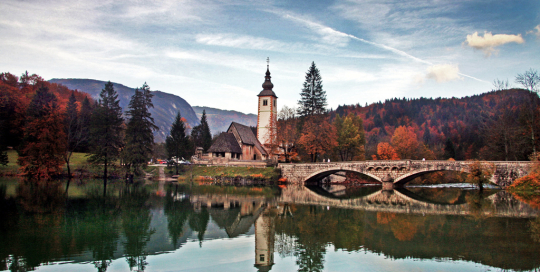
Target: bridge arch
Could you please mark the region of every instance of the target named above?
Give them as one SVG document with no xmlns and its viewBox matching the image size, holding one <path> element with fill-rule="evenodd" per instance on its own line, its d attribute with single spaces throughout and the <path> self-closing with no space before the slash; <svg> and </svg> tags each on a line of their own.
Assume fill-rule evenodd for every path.
<svg viewBox="0 0 540 272">
<path fill-rule="evenodd" d="M 468 168 L 463 168 L 459 170 L 447 169 L 440 169 L 426 170 L 426 169 L 410 172 L 404 175 L 397 178 L 393 181 L 394 184 L 399 185 L 404 185 L 409 182 L 418 177 L 422 176 L 426 174 L 444 171 L 463 172 L 468 173 L 470 172 Z M 492 180 L 489 181 L 492 183 Z"/>
<path fill-rule="evenodd" d="M 341 167 L 337 167 L 335 168 L 325 169 L 317 171 L 311 174 L 304 179 L 303 183 L 316 180 L 319 179 L 329 176 L 338 172 L 342 172 L 343 171 L 347 172 L 352 172 L 360 174 L 365 175 L 374 179 L 378 182 L 382 182 L 380 178 L 373 174 L 368 172 L 355 170 L 356 169 L 345 169 Z M 382 167 L 378 167 L 376 168 L 380 168 Z"/>
</svg>

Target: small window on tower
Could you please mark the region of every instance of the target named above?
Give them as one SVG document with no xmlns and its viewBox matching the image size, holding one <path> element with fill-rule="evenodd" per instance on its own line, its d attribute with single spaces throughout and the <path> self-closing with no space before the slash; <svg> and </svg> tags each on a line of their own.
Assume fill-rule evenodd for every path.
<svg viewBox="0 0 540 272">
<path fill-rule="evenodd" d="M 263 106 L 267 106 L 268 105 L 268 101 L 269 100 L 265 99 L 263 101 Z"/>
<path fill-rule="evenodd" d="M 276 100 L 274 100 L 274 107 L 276 107 Z"/>
</svg>

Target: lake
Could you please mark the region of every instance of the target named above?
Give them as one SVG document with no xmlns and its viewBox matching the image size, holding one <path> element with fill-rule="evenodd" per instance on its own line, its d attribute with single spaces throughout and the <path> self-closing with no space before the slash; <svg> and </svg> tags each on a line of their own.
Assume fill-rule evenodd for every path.
<svg viewBox="0 0 540 272">
<path fill-rule="evenodd" d="M 215 186 L 196 183 L 172 184 L 158 187 L 156 183 L 127 185 L 113 181 L 105 198 L 99 181 L 80 181 L 72 183 L 68 198 L 63 194 L 64 188 L 56 186 L 42 187 L 20 184 L 14 179 L 0 179 L 0 271 L 300 271 L 538 271 L 540 267 L 540 200 L 534 197 L 512 194 L 502 190 L 489 189 L 481 192 L 462 185 L 446 186 L 418 186 L 383 192 L 380 186 Z"/>
</svg>

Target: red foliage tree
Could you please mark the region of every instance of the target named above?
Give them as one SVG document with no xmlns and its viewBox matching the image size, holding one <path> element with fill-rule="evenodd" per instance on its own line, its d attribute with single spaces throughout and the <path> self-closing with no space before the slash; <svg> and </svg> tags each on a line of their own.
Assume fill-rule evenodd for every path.
<svg viewBox="0 0 540 272">
<path fill-rule="evenodd" d="M 23 146 L 20 152 L 18 161 L 21 174 L 31 179 L 48 181 L 54 176 L 61 173 L 61 167 L 64 163 L 63 156 L 66 144 L 66 140 L 63 123 L 63 116 L 56 102 L 56 96 L 50 93 L 46 84 L 41 84 L 30 104 L 27 111 L 27 116 L 28 120 L 24 129 Z"/>
<path fill-rule="evenodd" d="M 310 155 L 311 162 L 315 162 L 317 160 L 317 156 L 324 153 L 332 151 L 337 145 L 336 134 L 335 128 L 324 116 L 320 115 L 316 115 L 307 117 L 304 123 L 301 136 L 299 140 L 299 144 L 305 149 L 306 153 Z"/>
<path fill-rule="evenodd" d="M 399 160 L 399 156 L 398 155 L 394 149 L 389 143 L 384 142 L 380 143 L 379 143 L 377 147 L 377 151 L 378 159 L 383 160 Z"/>
</svg>

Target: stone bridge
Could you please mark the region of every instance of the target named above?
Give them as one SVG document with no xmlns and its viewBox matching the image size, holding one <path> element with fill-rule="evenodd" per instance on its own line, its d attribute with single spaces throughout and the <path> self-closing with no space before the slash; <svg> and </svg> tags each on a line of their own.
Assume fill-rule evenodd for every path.
<svg viewBox="0 0 540 272">
<path fill-rule="evenodd" d="M 400 161 L 369 161 L 347 162 L 317 163 L 290 164 L 282 163 L 277 166 L 281 169 L 281 174 L 289 183 L 296 184 L 303 184 L 308 181 L 317 180 L 335 173 L 345 171 L 349 171 L 363 174 L 369 176 L 382 183 L 385 188 L 390 188 L 402 186 L 413 179 L 424 174 L 439 171 L 448 171 L 469 172 L 470 168 L 474 161 L 424 161 L 402 160 Z M 491 182 L 501 187 L 505 187 L 513 183 L 513 181 L 528 174 L 531 169 L 533 162 L 481 161 L 480 163 L 483 167 L 491 170 L 493 174 L 491 178 Z"/>
</svg>

